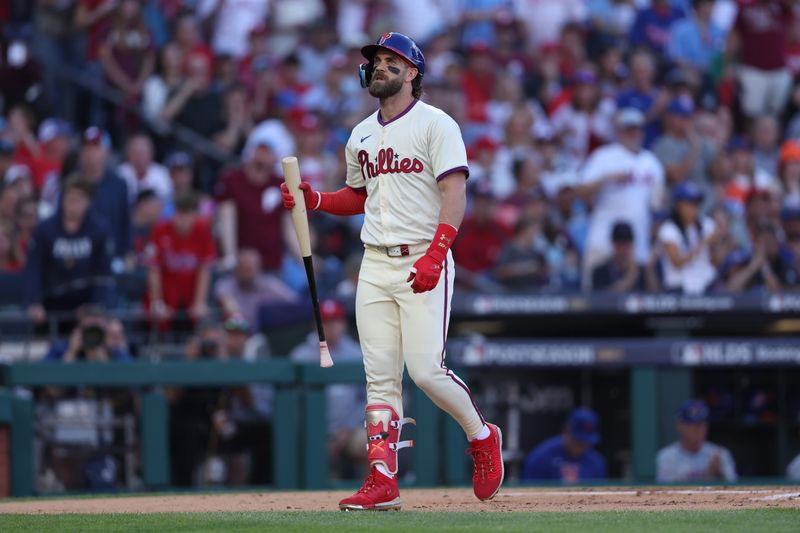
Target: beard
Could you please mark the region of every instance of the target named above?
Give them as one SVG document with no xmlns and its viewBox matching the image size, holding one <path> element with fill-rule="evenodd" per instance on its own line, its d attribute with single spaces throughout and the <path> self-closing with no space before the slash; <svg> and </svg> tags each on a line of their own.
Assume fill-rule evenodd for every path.
<svg viewBox="0 0 800 533">
<path fill-rule="evenodd" d="M 400 92 L 403 85 L 403 81 L 401 78 L 389 79 L 385 77 L 380 80 L 381 84 L 376 86 L 374 78 L 368 88 L 370 95 L 377 98 L 382 99 L 388 98 Z"/>
</svg>

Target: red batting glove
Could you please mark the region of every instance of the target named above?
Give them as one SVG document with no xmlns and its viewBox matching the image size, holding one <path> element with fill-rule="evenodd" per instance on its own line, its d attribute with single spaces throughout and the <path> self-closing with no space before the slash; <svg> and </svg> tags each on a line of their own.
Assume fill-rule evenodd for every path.
<svg viewBox="0 0 800 533">
<path fill-rule="evenodd" d="M 420 293 L 429 291 L 435 288 L 438 283 L 447 253 L 456 237 L 458 230 L 454 227 L 448 224 L 440 223 L 435 233 L 433 241 L 423 257 L 417 260 L 412 267 L 407 282 L 412 282 L 411 288 L 414 293 Z"/>
<path fill-rule="evenodd" d="M 429 251 L 415 262 L 408 277 L 407 282 L 412 282 L 411 286 L 413 293 L 420 293 L 429 291 L 435 288 L 438 283 L 441 273 L 444 258 L 436 257 Z"/>
<path fill-rule="evenodd" d="M 321 199 L 320 194 L 312 189 L 310 183 L 304 181 L 299 184 L 299 189 L 303 192 L 306 208 L 310 210 L 315 210 L 319 205 Z M 295 199 L 284 182 L 280 187 L 282 196 L 283 204 L 286 209 L 292 209 L 295 205 Z"/>
</svg>

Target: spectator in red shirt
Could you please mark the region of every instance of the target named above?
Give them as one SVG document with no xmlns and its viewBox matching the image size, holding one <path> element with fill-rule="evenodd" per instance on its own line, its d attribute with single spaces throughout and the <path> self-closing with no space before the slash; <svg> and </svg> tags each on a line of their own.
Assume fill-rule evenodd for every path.
<svg viewBox="0 0 800 533">
<path fill-rule="evenodd" d="M 499 220 L 496 215 L 497 204 L 487 183 L 478 184 L 473 193 L 473 202 L 472 211 L 464 220 L 461 226 L 458 238 L 453 248 L 453 252 L 458 265 L 466 271 L 476 274 L 484 274 L 490 272 L 495 266 L 500 253 L 512 234 L 512 230 Z"/>
<path fill-rule="evenodd" d="M 235 263 L 236 250 L 246 247 L 258 250 L 265 270 L 272 271 L 280 269 L 282 263 L 284 247 L 282 227 L 285 214 L 281 204 L 280 186 L 282 179 L 275 174 L 276 164 L 276 156 L 271 146 L 263 143 L 244 150 L 244 167 L 232 171 L 221 177 L 217 187 L 218 210 L 222 251 L 225 257 L 223 265 L 231 268 Z"/>
<path fill-rule="evenodd" d="M 745 0 L 740 3 L 736 20 L 730 38 L 729 51 L 738 52 L 739 65 L 738 76 L 741 87 L 740 102 L 743 110 L 749 118 L 764 114 L 779 115 L 784 110 L 791 88 L 792 76 L 786 64 L 787 35 L 794 20 L 792 2 L 788 0 Z"/>
<path fill-rule="evenodd" d="M 462 89 L 466 99 L 467 117 L 470 122 L 483 123 L 488 122 L 487 106 L 493 95 L 495 83 L 494 64 L 489 47 L 484 43 L 477 42 L 470 46 L 467 57 L 467 65 L 462 78 Z"/>
<path fill-rule="evenodd" d="M 50 174 L 61 174 L 63 162 L 69 151 L 72 132 L 72 128 L 68 122 L 58 118 L 47 118 L 39 125 L 38 136 L 40 151 L 38 157 L 31 158 L 30 162 L 34 187 L 37 192 L 41 192 Z"/>
<path fill-rule="evenodd" d="M 5 131 L 5 136 L 14 145 L 14 162 L 22 164 L 31 168 L 33 160 L 40 155 L 40 148 L 33 130 L 35 118 L 32 112 L 27 106 L 20 104 L 10 109 L 7 116 L 7 123 Z"/>
<path fill-rule="evenodd" d="M 186 311 L 193 320 L 200 320 L 208 314 L 207 306 L 212 264 L 216 257 L 215 248 L 209 222 L 198 217 L 197 212 L 198 201 L 196 195 L 188 194 L 176 199 L 176 213 L 172 220 L 160 224 L 153 230 L 147 252 L 149 262 L 147 305 L 155 318 L 166 320 L 171 319 L 176 311 Z"/>
</svg>

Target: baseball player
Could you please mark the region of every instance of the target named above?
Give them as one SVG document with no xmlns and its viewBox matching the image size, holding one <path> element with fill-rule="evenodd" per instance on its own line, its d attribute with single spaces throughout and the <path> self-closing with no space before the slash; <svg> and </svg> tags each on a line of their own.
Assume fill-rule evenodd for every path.
<svg viewBox="0 0 800 533">
<path fill-rule="evenodd" d="M 399 441 L 402 426 L 415 420 L 402 417 L 402 380 L 404 364 L 417 386 L 461 425 L 469 440 L 474 463 L 473 484 L 475 496 L 484 501 L 494 497 L 503 481 L 502 438 L 499 427 L 485 422 L 467 387 L 445 364 L 445 347 L 454 282 L 454 269 L 451 249 L 465 210 L 465 184 L 468 174 L 466 152 L 458 125 L 445 112 L 419 101 L 426 60 L 413 39 L 398 33 L 386 33 L 374 44 L 361 48 L 367 62 L 360 66 L 361 83 L 380 103 L 380 109 L 355 127 L 346 145 L 347 186 L 333 193 L 315 192 L 307 182 L 300 183 L 307 208 L 339 215 L 365 214 L 361 237 L 365 248 L 356 294 L 356 316 L 367 380 L 366 419 L 370 473 L 359 491 L 339 503 L 341 510 L 399 509 L 401 505 L 397 481 L 397 450 L 412 445 L 412 441 Z M 293 196 L 283 187 L 285 207 L 294 207 Z"/>
</svg>

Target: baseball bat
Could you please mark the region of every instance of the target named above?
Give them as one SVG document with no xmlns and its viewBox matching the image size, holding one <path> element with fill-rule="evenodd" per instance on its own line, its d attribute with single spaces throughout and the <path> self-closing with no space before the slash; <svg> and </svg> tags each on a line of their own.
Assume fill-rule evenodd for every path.
<svg viewBox="0 0 800 533">
<path fill-rule="evenodd" d="M 300 174 L 298 160 L 293 156 L 289 156 L 282 159 L 282 165 L 284 172 L 285 182 L 295 201 L 295 205 L 291 210 L 292 222 L 297 236 L 310 290 L 320 347 L 320 367 L 327 368 L 334 365 L 328 348 L 322 323 L 313 266 L 310 242 L 310 236 L 305 202 L 303 193 L 299 190 Z"/>
</svg>

